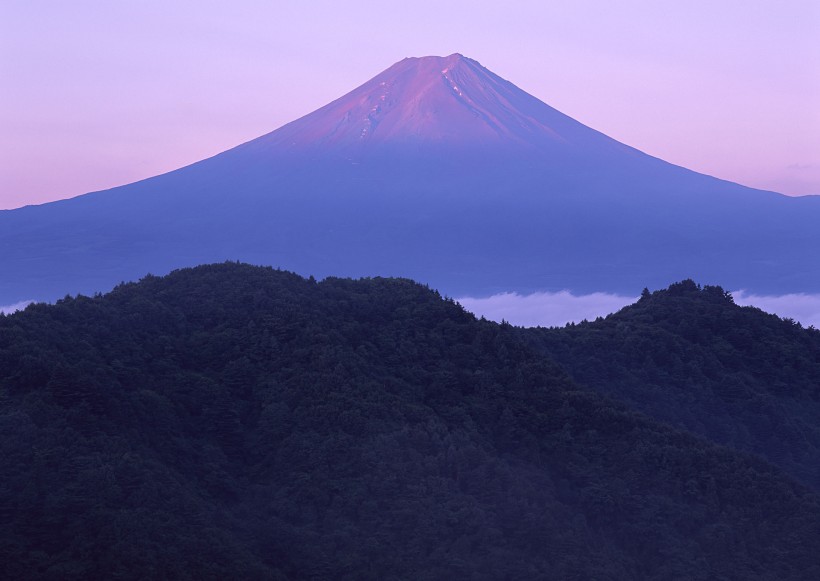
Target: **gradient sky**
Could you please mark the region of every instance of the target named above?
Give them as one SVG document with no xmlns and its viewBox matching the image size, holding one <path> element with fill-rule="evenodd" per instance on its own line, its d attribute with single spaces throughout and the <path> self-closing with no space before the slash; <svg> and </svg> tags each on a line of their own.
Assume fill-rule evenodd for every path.
<svg viewBox="0 0 820 581">
<path fill-rule="evenodd" d="M 747 185 L 796 195 L 820 192 L 820 3 L 815 0 L 691 0 L 687 2 L 647 0 L 491 3 L 414 1 L 399 5 L 369 2 L 235 0 L 231 2 L 142 0 L 138 2 L 5 0 L 0 5 L 0 209 L 79 195 L 162 173 L 212 155 L 270 131 L 333 100 L 404 57 L 461 52 L 563 112 L 619 140 L 674 163 Z"/>
</svg>

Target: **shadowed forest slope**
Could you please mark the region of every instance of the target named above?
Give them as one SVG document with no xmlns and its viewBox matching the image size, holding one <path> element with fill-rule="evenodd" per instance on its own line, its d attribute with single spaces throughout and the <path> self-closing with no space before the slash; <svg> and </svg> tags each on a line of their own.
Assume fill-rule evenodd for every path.
<svg viewBox="0 0 820 581">
<path fill-rule="evenodd" d="M 307 280 L 285 272 L 236 264 L 194 268 L 121 286 L 105 296 L 68 298 L 55 305 L 33 305 L 15 315 L 0 317 L 0 577 L 62 579 L 103 578 L 442 579 L 820 579 L 820 507 L 816 496 L 769 464 L 665 426 L 577 386 L 556 364 L 522 344 L 517 330 L 476 319 L 453 302 L 412 281 L 399 279 Z"/>
<path fill-rule="evenodd" d="M 735 306 L 730 294 L 716 286 L 700 287 L 689 279 L 653 293 L 645 291 L 639 302 L 604 319 L 558 329 L 529 329 L 522 331 L 528 343 L 564 366 L 577 382 L 621 401 L 653 417 L 737 449 L 760 454 L 804 482 L 820 491 L 820 330 L 802 328 L 799 323 L 762 312 L 757 308 Z"/>
</svg>

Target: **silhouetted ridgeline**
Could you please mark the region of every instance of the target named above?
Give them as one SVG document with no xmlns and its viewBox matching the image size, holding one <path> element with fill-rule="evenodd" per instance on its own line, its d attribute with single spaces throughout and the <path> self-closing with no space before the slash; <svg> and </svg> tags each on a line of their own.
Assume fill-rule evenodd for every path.
<svg viewBox="0 0 820 581">
<path fill-rule="evenodd" d="M 478 320 L 433 291 L 407 280 L 383 279 L 312 281 L 284 272 L 235 264 L 198 267 L 121 286 L 103 297 L 67 299 L 53 306 L 37 305 L 0 320 L 0 578 L 103 578 L 524 579 L 820 579 L 820 506 L 815 495 L 767 463 L 665 426 L 579 387 L 556 364 L 522 344 L 518 330 Z"/>
<path fill-rule="evenodd" d="M 616 398 L 653 417 L 704 436 L 713 441 L 761 455 L 819 491 L 820 487 L 820 331 L 804 329 L 796 322 L 784 320 L 751 307 L 738 307 L 721 287 L 700 287 L 690 280 L 672 285 L 668 290 L 645 293 L 640 301 L 603 320 L 557 329 L 529 329 L 522 332 L 528 343 L 560 363 L 581 384 Z"/>
</svg>

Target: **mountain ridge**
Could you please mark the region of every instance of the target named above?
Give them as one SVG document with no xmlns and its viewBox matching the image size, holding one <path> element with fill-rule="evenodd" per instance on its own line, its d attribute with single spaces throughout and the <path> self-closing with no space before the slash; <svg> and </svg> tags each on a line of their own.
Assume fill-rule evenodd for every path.
<svg viewBox="0 0 820 581">
<path fill-rule="evenodd" d="M 512 327 L 479 320 L 436 292 L 407 279 L 306 279 L 291 273 L 230 263 L 201 266 L 122 285 L 102 296 L 70 298 L 0 318 L 0 465 L 4 473 L 0 528 L 0 576 L 66 579 L 159 577 L 283 579 L 308 577 L 344 579 L 440 578 L 808 579 L 820 573 L 817 530 L 819 497 L 766 462 L 659 423 L 575 384 L 559 366 L 521 344 Z"/>
<path fill-rule="evenodd" d="M 677 426 L 734 449 L 760 455 L 814 489 L 820 491 L 820 433 L 814 421 L 820 411 L 820 331 L 763 312 L 756 308 L 736 306 L 730 294 L 718 286 L 700 286 L 688 279 L 656 292 L 644 292 L 639 301 L 605 318 L 559 329 L 522 329 L 520 337 L 532 347 L 559 363 L 579 384 L 620 401 L 660 421 Z"/>
</svg>

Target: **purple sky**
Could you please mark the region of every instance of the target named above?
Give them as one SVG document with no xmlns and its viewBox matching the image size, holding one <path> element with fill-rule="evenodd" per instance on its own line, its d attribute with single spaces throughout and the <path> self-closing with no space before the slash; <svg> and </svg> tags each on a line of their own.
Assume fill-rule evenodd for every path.
<svg viewBox="0 0 820 581">
<path fill-rule="evenodd" d="M 793 194 L 820 193 L 820 3 L 815 0 L 743 0 L 660 2 L 648 0 L 494 3 L 417 1 L 400 5 L 358 1 L 273 2 L 268 0 L 138 2 L 7 0 L 0 4 L 0 209 L 68 197 L 145 178 L 202 159 L 274 129 L 331 101 L 404 57 L 461 52 L 567 114 L 619 140 L 674 163 L 743 184 Z"/>
</svg>

